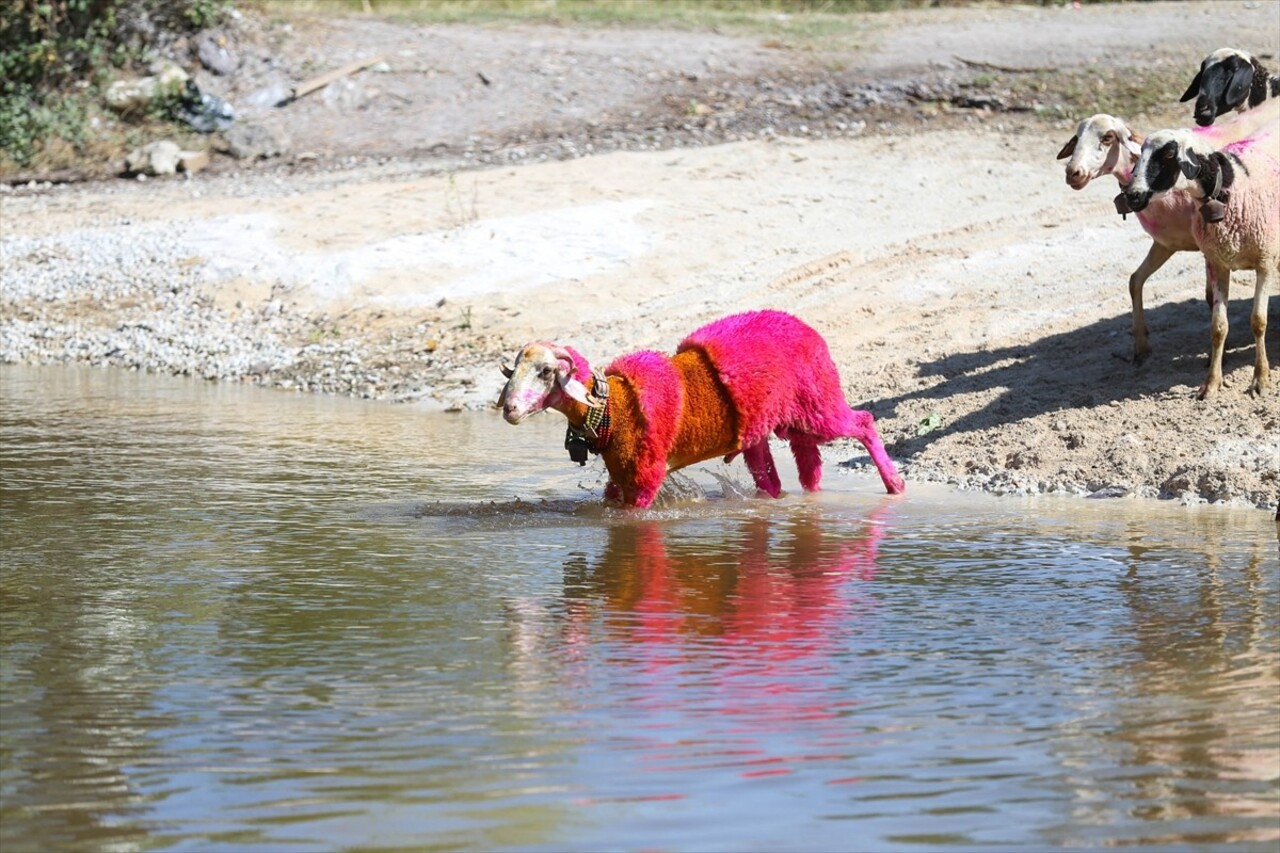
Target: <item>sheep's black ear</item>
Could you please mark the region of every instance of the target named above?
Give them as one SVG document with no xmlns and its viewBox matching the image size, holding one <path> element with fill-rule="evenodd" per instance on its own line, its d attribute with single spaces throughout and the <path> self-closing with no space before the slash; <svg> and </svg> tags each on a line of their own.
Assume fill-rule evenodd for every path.
<svg viewBox="0 0 1280 853">
<path fill-rule="evenodd" d="M 1185 148 L 1180 148 L 1177 157 L 1179 166 L 1184 176 L 1189 179 L 1194 179 L 1199 175 L 1202 168 L 1202 164 L 1197 154 L 1192 150 Z"/>
<path fill-rule="evenodd" d="M 1254 74 L 1254 70 L 1251 64 L 1241 62 L 1239 67 L 1234 71 L 1227 86 L 1224 98 L 1225 103 L 1233 107 L 1243 104 L 1251 88 Z"/>
<path fill-rule="evenodd" d="M 1185 102 L 1191 100 L 1197 96 L 1200 88 L 1203 70 L 1203 68 L 1197 72 L 1186 92 L 1180 97 L 1180 102 Z"/>
<path fill-rule="evenodd" d="M 1073 135 L 1070 140 L 1066 143 L 1058 153 L 1056 159 L 1062 159 L 1071 156 L 1075 149 L 1079 136 Z"/>
</svg>

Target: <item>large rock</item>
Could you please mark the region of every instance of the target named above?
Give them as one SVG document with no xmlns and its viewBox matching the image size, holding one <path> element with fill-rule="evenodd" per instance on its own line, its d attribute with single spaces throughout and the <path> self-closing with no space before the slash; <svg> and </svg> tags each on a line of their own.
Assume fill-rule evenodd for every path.
<svg viewBox="0 0 1280 853">
<path fill-rule="evenodd" d="M 126 172 L 154 176 L 175 174 L 183 153 L 180 147 L 174 142 L 163 140 L 144 145 L 131 151 L 126 158 Z"/>
<path fill-rule="evenodd" d="M 119 80 L 112 83 L 107 89 L 104 97 L 109 107 L 121 113 L 127 113 L 144 109 L 152 102 L 160 98 L 180 96 L 185 90 L 190 77 L 183 69 L 172 63 L 164 63 L 154 75 L 128 80 Z"/>
<path fill-rule="evenodd" d="M 238 159 L 264 159 L 283 155 L 288 152 L 290 145 L 289 137 L 281 130 L 262 124 L 247 122 L 236 125 L 226 132 L 226 138 L 230 153 Z"/>
<path fill-rule="evenodd" d="M 230 39 L 225 33 L 218 31 L 206 31 L 197 38 L 196 46 L 198 58 L 204 67 L 216 74 L 225 76 L 234 72 L 241 64 L 240 56 L 232 48 Z"/>
</svg>

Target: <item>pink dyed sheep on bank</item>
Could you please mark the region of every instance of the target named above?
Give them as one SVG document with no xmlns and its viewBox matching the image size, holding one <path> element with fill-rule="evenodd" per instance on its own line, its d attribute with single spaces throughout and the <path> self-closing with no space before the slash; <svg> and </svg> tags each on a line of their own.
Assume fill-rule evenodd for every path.
<svg viewBox="0 0 1280 853">
<path fill-rule="evenodd" d="M 783 312 L 765 310 L 732 315 L 702 327 L 684 339 L 674 356 L 644 350 L 617 358 L 601 374 L 574 348 L 546 342 L 531 343 L 522 348 L 513 366 L 502 365 L 507 381 L 498 400 L 506 420 L 514 425 L 547 408 L 562 412 L 569 422 L 566 447 L 574 461 L 585 462 L 588 451 L 602 456 L 609 475 L 604 498 L 642 508 L 651 505 L 668 472 L 719 456 L 729 461 L 741 453 L 758 488 L 776 498 L 782 489 L 768 444 L 771 434 L 789 441 L 804 490 L 817 491 L 822 476 L 819 445 L 846 436 L 863 443 L 890 494 L 904 491 L 904 483 L 887 454 L 869 412 L 851 409 L 843 397 L 839 375 L 822 336 L 797 318 Z"/>
</svg>

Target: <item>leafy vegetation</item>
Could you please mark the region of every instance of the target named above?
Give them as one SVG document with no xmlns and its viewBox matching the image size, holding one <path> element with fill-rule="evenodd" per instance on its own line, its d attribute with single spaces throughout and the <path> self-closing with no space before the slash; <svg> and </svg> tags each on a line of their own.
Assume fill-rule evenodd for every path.
<svg viewBox="0 0 1280 853">
<path fill-rule="evenodd" d="M 215 24 L 230 7 L 230 0 L 7 0 L 0 8 L 0 172 L 11 166 L 26 166 L 41 161 L 45 166 L 92 149 L 98 130 L 113 120 L 99 109 L 101 91 L 115 71 L 152 60 L 158 48 L 173 38 Z"/>
</svg>

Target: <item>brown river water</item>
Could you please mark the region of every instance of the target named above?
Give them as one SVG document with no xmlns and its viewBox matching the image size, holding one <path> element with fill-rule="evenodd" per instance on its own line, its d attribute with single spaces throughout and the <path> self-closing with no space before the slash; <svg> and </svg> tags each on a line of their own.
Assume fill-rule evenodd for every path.
<svg viewBox="0 0 1280 853">
<path fill-rule="evenodd" d="M 562 450 L 563 422 L 547 415 L 514 429 L 492 413 L 457 414 L 103 370 L 1 367 L 0 384 L 0 847 L 4 852 L 66 850 L 898 850 L 1145 846 L 1172 849 L 1276 849 L 1280 834 L 1280 568 L 1276 525 L 1266 512 L 1129 500 L 998 498 L 909 482 L 906 496 L 886 497 L 875 475 L 835 465 L 859 449 L 829 452 L 824 493 L 801 495 L 785 452 L 777 451 L 788 493 L 779 501 L 755 498 L 742 464 L 701 466 L 674 482 L 654 511 L 602 509 L 602 466 L 574 467 Z"/>
</svg>

